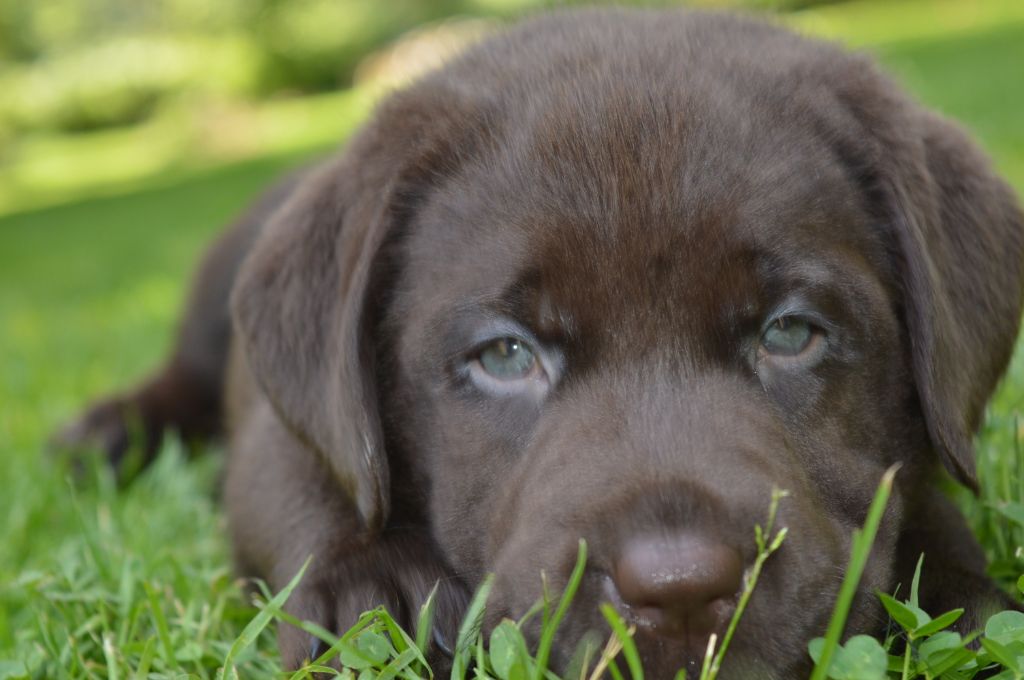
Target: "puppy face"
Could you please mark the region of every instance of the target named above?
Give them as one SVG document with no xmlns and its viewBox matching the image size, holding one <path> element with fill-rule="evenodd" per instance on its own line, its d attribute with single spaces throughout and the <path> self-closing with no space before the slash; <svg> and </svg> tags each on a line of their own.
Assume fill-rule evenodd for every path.
<svg viewBox="0 0 1024 680">
<path fill-rule="evenodd" d="M 687 86 L 665 94 L 664 108 L 645 109 L 616 74 L 607 74 L 614 90 L 583 82 L 575 98 L 543 98 L 530 117 L 512 122 L 497 145 L 431 195 L 414 217 L 402 253 L 387 335 L 394 337 L 395 378 L 383 401 L 390 406 L 391 449 L 419 475 L 415 487 L 429 489 L 429 512 L 436 537 L 455 570 L 476 582 L 491 569 L 498 575 L 491 616 L 520 616 L 540 595 L 541 570 L 558 585 L 572 567 L 579 537 L 591 545 L 590 568 L 569 630 L 600 629 L 599 602 L 620 597 L 618 581 L 632 541 L 708 537 L 736 552 L 746 567 L 754 560 L 753 524 L 763 521 L 773 487 L 791 491 L 780 515 L 792 538 L 771 564 L 745 627 L 778 634 L 761 648 L 783 660 L 798 657 L 805 641 L 824 628 L 828 607 L 803 607 L 774 628 L 774 612 L 835 589 L 848 551 L 848 535 L 861 520 L 884 467 L 923 450 L 927 438 L 916 403 L 886 245 L 861 192 L 823 143 L 806 138 L 799 126 L 775 120 L 770 138 L 755 132 L 753 106 L 717 121 L 709 115 L 682 121 L 664 111 L 695 110 L 708 93 Z M 699 655 L 707 640 L 696 632 L 641 639 L 668 667 Z M 892 508 L 877 551 L 891 556 L 900 509 Z M 886 588 L 891 575 L 882 557 L 865 587 Z M 723 610 L 732 607 L 735 593 L 726 593 Z"/>
<path fill-rule="evenodd" d="M 472 589 L 489 571 L 497 574 L 488 620 L 520 616 L 541 596 L 541 571 L 557 589 L 566 583 L 581 537 L 591 546 L 586 574 L 555 659 L 562 666 L 585 631 L 604 629 L 597 605 L 608 600 L 638 626 L 638 644 L 652 677 L 670 677 L 683 663 L 695 668 L 711 633 L 723 631 L 754 555 L 753 525 L 763 522 L 773 488 L 788 490 L 778 519 L 790 535 L 766 568 L 727 662 L 730 677 L 792 677 L 806 668 L 806 642 L 823 631 L 846 563 L 850 532 L 862 522 L 881 473 L 895 461 L 905 465 L 865 575 L 849 630 L 870 630 L 884 620 L 870 593 L 896 585 L 902 537 L 939 461 L 966 484 L 974 482 L 969 437 L 1007 360 L 1019 320 L 1022 222 L 1012 197 L 961 133 L 909 103 L 865 61 L 765 26 L 720 16 L 614 12 L 565 14 L 537 22 L 477 50 L 383 107 L 346 156 L 278 215 L 247 264 L 236 294 L 235 311 L 253 371 L 284 421 L 328 462 L 371 534 L 391 526 L 418 526 L 455 577 Z"/>
</svg>

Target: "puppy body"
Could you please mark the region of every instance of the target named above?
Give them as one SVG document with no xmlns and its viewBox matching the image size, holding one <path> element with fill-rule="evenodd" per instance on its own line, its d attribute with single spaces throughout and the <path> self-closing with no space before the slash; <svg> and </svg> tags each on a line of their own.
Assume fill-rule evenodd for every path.
<svg viewBox="0 0 1024 680">
<path fill-rule="evenodd" d="M 847 631 L 879 632 L 886 620 L 872 593 L 908 583 L 919 554 L 926 551 L 922 598 L 931 613 L 968 605 L 965 628 L 1006 599 L 985 576 L 983 554 L 955 509 L 930 484 L 941 464 L 966 485 L 975 484 L 970 438 L 1010 355 L 1019 322 L 1024 226 L 1013 196 L 962 132 L 908 100 L 865 59 L 746 19 L 687 12 L 587 11 L 538 18 L 486 43 L 385 102 L 339 158 L 284 182 L 216 245 L 200 274 L 176 357 L 156 380 L 85 418 L 74 434 L 116 431 L 117 416 L 130 404 L 154 427 L 198 428 L 197 422 L 148 405 L 147 394 L 226 396 L 230 450 L 225 496 L 239 566 L 280 588 L 312 553 L 313 565 L 288 605 L 294 615 L 343 629 L 363 610 L 385 602 L 407 625 L 438 578 L 440 635 L 451 640 L 468 593 L 489 571 L 497 574 L 487 620 L 521 616 L 540 595 L 542 570 L 556 590 L 566 582 L 580 537 L 590 545 L 588 569 L 554 658 L 564 668 L 577 639 L 603 628 L 596 604 L 609 599 L 640 624 L 638 643 L 651 677 L 671 677 L 681 664 L 696 667 L 706 636 L 728 618 L 735 592 L 711 593 L 708 606 L 652 587 L 635 565 L 665 555 L 708 554 L 718 580 L 753 561 L 753 525 L 762 522 L 773 487 L 790 491 L 779 512 L 790 537 L 768 564 L 727 661 L 726 678 L 795 678 L 807 668 L 806 642 L 823 631 L 848 557 L 850 531 L 861 523 L 883 470 L 903 464 Z M 488 347 L 508 336 L 529 347 L 537 365 L 529 382 L 494 382 L 481 367 Z M 793 356 L 771 351 L 765 335 L 779 319 L 797 319 L 812 338 Z M 290 666 L 311 654 L 309 639 L 283 626 L 280 646 Z M 233 285 L 233 322 L 227 322 L 227 292 Z"/>
</svg>

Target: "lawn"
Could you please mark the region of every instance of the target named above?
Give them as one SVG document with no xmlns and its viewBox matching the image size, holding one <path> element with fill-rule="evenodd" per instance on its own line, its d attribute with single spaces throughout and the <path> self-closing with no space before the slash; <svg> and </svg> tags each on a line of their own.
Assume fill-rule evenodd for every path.
<svg viewBox="0 0 1024 680">
<path fill-rule="evenodd" d="M 153 470 L 126 490 L 116 490 L 102 474 L 91 484 L 76 488 L 43 449 L 47 434 L 91 397 L 125 385 L 149 371 L 167 350 L 192 263 L 218 228 L 273 176 L 326 149 L 308 142 L 299 148 L 231 165 L 191 168 L 147 179 L 138 190 L 82 200 L 59 202 L 76 191 L 32 200 L 50 206 L 0 217 L 0 546 L 0 679 L 32 673 L 33 677 L 146 677 L 146 670 L 211 678 L 254 611 L 232 577 L 223 520 L 216 501 L 220 458 L 216 450 L 191 461 L 172 441 Z M 1024 188 L 1024 2 L 938 2 L 844 3 L 788 19 L 802 29 L 840 39 L 875 53 L 922 100 L 967 124 L 1020 193 Z M 1008 583 L 1024 566 L 1015 549 L 1022 543 L 1021 525 L 1007 518 L 1024 507 L 1000 503 L 1024 501 L 1024 480 L 1018 460 L 1017 415 L 1024 398 L 1024 362 L 1017 360 L 995 401 L 979 443 L 986 504 L 964 499 L 969 513 Z M 270 629 L 240 656 L 243 678 L 271 674 L 276 658 Z"/>
</svg>

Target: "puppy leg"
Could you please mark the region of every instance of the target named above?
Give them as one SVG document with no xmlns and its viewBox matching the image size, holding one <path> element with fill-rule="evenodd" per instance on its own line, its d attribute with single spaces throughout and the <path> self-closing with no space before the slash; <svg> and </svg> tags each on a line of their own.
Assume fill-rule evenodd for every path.
<svg viewBox="0 0 1024 680">
<path fill-rule="evenodd" d="M 291 614 L 342 634 L 363 612 L 383 604 L 405 629 L 412 632 L 420 608 L 436 583 L 435 633 L 429 657 L 436 671 L 444 665 L 443 648 L 453 646 L 458 624 L 468 599 L 462 582 L 452 575 L 434 545 L 428 529 L 420 526 L 389 527 L 370 537 L 361 530 L 356 509 L 327 466 L 282 426 L 266 401 L 255 403 L 235 430 L 230 452 L 224 496 L 239 572 L 265 578 L 276 592 L 293 578 L 307 558 L 312 557 L 310 566 L 284 608 Z M 280 625 L 279 642 L 285 667 L 294 668 L 323 651 L 317 639 L 288 624 Z"/>
<path fill-rule="evenodd" d="M 170 429 L 187 441 L 203 440 L 218 434 L 222 426 L 222 391 L 226 364 L 232 332 L 228 301 L 237 271 L 268 216 L 290 193 L 300 177 L 292 176 L 271 189 L 238 221 L 225 232 L 208 251 L 196 274 L 171 356 L 155 374 L 129 390 L 98 400 L 77 419 L 57 432 L 50 442 L 54 448 L 79 453 L 96 450 L 104 455 L 121 473 L 125 455 L 137 447 L 143 466 L 149 463 L 159 448 L 164 432 Z"/>
</svg>

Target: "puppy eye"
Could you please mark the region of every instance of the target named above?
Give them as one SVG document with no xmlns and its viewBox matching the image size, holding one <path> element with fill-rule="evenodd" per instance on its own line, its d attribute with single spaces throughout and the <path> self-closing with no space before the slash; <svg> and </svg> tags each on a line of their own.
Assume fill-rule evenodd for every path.
<svg viewBox="0 0 1024 680">
<path fill-rule="evenodd" d="M 525 378 L 533 372 L 538 363 L 535 354 L 528 344 L 518 338 L 506 337 L 497 340 L 483 348 L 479 356 L 479 361 L 485 372 L 496 379 L 509 381 Z"/>
<path fill-rule="evenodd" d="M 761 338 L 761 345 L 769 354 L 781 356 L 795 356 L 800 354 L 808 348 L 814 337 L 814 329 L 810 323 L 798 317 L 792 316 L 784 316 L 775 320 L 764 332 Z"/>
</svg>

